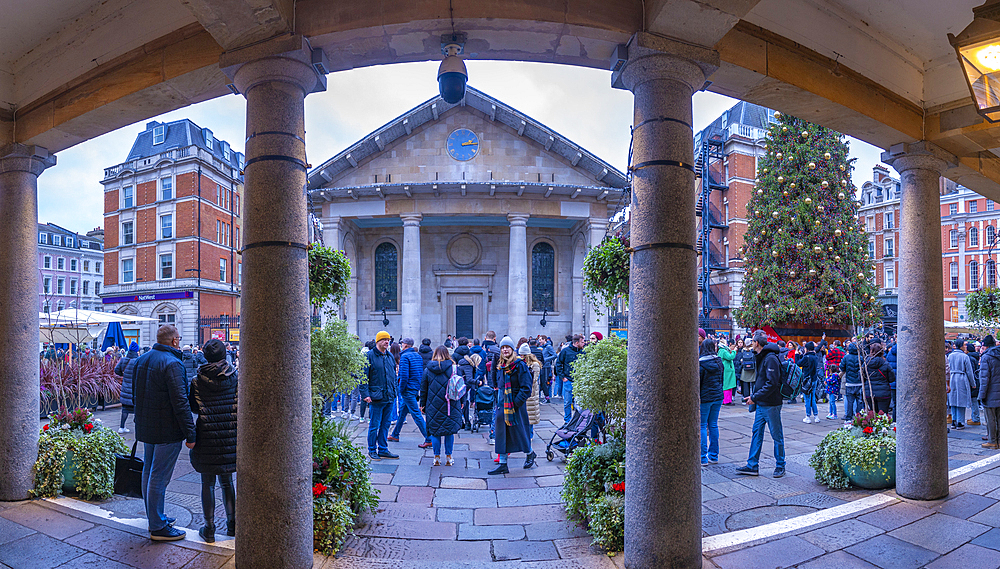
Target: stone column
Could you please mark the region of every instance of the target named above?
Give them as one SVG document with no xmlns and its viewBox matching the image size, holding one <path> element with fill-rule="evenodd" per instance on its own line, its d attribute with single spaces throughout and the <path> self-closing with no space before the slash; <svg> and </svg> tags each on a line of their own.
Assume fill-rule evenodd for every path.
<svg viewBox="0 0 1000 569">
<path fill-rule="evenodd" d="M 403 221 L 403 238 L 401 292 L 402 337 L 410 337 L 419 343 L 422 337 L 421 332 L 421 308 L 422 298 L 421 283 L 420 222 L 423 216 L 417 212 L 400 215 Z"/>
<path fill-rule="evenodd" d="M 238 421 L 238 460 L 236 563 L 240 568 L 309 568 L 313 565 L 311 437 L 310 318 L 306 243 L 309 235 L 305 191 L 307 161 L 304 140 L 304 99 L 307 94 L 325 88 L 325 80 L 311 65 L 312 50 L 302 36 L 288 35 L 222 54 L 221 66 L 247 100 L 246 126 L 245 205 L 241 341 L 244 348 L 240 371 Z M 280 378 L 281 388 L 275 390 L 275 378 Z"/>
<path fill-rule="evenodd" d="M 338 215 L 323 221 L 322 238 L 324 246 L 337 250 L 341 250 L 340 241 L 341 236 L 340 227 L 341 219 Z M 324 324 L 327 320 L 328 314 L 332 314 L 337 318 L 341 317 L 341 306 L 335 305 L 331 300 L 323 306 L 321 317 Z"/>
<path fill-rule="evenodd" d="M 0 148 L 0 234 L 0 307 L 0 337 L 4 338 L 4 365 L 0 367 L 0 424 L 4 425 L 4 433 L 0 440 L 0 501 L 26 500 L 33 485 L 33 467 L 37 458 L 39 425 L 38 322 L 39 301 L 37 237 L 37 178 L 45 169 L 54 165 L 57 159 L 44 148 L 12 144 Z"/>
<path fill-rule="evenodd" d="M 506 333 L 516 342 L 519 338 L 527 336 L 528 287 L 527 276 L 527 267 L 528 263 L 527 248 L 526 223 L 530 215 L 522 213 L 512 213 L 507 215 L 510 225 L 510 234 L 508 276 L 508 325 Z"/>
<path fill-rule="evenodd" d="M 899 255 L 899 288 L 897 402 L 897 465 L 896 490 L 901 496 L 921 500 L 932 500 L 944 497 L 949 493 L 944 340 L 939 179 L 943 170 L 957 163 L 957 159 L 929 142 L 894 145 L 880 158 L 899 172 L 902 186 Z"/>
<path fill-rule="evenodd" d="M 609 328 L 608 319 L 608 308 L 605 306 L 599 306 L 590 302 L 587 311 L 587 320 L 586 333 L 589 339 L 589 334 L 596 331 L 601 333 L 605 337 L 607 337 Z M 589 221 L 589 240 L 591 248 L 599 246 L 606 234 L 609 224 L 608 220 L 604 218 L 591 218 Z"/>
<path fill-rule="evenodd" d="M 698 368 L 696 338 L 697 325 L 695 207 L 692 124 L 692 96 L 720 63 L 716 52 L 639 32 L 629 40 L 627 64 L 612 79 L 634 93 L 633 185 L 631 207 L 631 246 L 635 249 L 631 263 L 627 420 L 625 559 L 630 569 L 701 568 L 701 487 Z M 670 365 L 663 365 L 662 346 L 671 346 Z"/>
<path fill-rule="evenodd" d="M 348 331 L 358 336 L 358 319 L 357 315 L 358 291 L 358 279 L 353 272 L 349 282 L 349 289 L 348 296 L 346 300 L 346 318 L 348 325 Z"/>
</svg>

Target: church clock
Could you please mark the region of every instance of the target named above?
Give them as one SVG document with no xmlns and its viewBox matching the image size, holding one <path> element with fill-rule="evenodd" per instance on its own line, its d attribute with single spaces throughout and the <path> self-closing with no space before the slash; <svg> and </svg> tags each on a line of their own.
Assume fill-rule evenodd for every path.
<svg viewBox="0 0 1000 569">
<path fill-rule="evenodd" d="M 467 161 L 472 159 L 478 154 L 479 146 L 479 138 L 474 132 L 466 128 L 459 128 L 448 135 L 447 142 L 447 147 L 448 153 L 452 158 L 462 161 Z"/>
</svg>

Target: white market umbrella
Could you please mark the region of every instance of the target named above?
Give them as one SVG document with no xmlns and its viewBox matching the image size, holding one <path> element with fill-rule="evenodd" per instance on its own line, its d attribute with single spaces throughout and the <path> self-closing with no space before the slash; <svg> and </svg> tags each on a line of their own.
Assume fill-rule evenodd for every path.
<svg viewBox="0 0 1000 569">
<path fill-rule="evenodd" d="M 157 319 L 138 316 L 80 309 L 75 308 L 71 308 L 53 313 L 50 316 L 53 322 L 59 323 L 92 324 L 105 324 L 113 322 L 138 322 L 157 321 Z"/>
<path fill-rule="evenodd" d="M 89 342 L 99 336 L 102 331 L 102 326 L 98 325 L 92 326 L 40 326 L 40 341 L 44 343 L 60 343 L 77 344 Z"/>
<path fill-rule="evenodd" d="M 980 332 L 972 328 L 968 323 L 962 322 L 944 321 L 944 326 L 946 333 L 965 334 L 976 334 Z"/>
</svg>

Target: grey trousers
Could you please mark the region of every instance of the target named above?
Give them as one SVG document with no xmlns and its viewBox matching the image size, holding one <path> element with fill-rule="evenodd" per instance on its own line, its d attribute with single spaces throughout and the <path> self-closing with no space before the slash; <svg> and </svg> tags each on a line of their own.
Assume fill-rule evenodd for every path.
<svg viewBox="0 0 1000 569">
<path fill-rule="evenodd" d="M 989 443 L 996 444 L 1000 444 L 1000 432 L 998 432 L 998 426 L 1000 426 L 1000 408 L 996 407 L 983 407 L 982 411 L 982 415 L 985 416 L 988 434 L 987 435 Z"/>
</svg>

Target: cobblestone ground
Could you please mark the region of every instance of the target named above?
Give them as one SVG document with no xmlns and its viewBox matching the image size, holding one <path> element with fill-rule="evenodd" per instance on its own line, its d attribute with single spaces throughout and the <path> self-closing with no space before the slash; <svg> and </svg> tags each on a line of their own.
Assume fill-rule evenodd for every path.
<svg viewBox="0 0 1000 569">
<path fill-rule="evenodd" d="M 539 455 L 538 467 L 523 470 L 523 454 L 511 457 L 511 474 L 495 478 L 486 474 L 495 459 L 485 433 L 462 432 L 456 439 L 455 467 L 432 466 L 432 451 L 416 448 L 421 439 L 410 419 L 404 426 L 399 442 L 389 442 L 401 459 L 372 463 L 373 480 L 381 495 L 377 515 L 368 517 L 336 558 L 316 557 L 315 567 L 333 568 L 448 567 L 605 568 L 624 567 L 622 554 L 612 558 L 590 546 L 586 531 L 567 519 L 559 498 L 565 464 L 558 456 L 552 463 L 544 459 L 545 446 L 562 419 L 562 400 L 556 399 L 542 406 L 542 422 L 536 426 L 533 447 Z M 988 561 L 983 566 L 1000 567 L 1000 494 L 1000 470 L 980 469 L 953 480 L 952 492 L 947 501 L 909 502 L 887 491 L 892 500 L 859 513 L 706 553 L 706 567 L 897 567 L 944 566 L 972 555 Z M 215 545 L 202 544 L 192 532 L 184 542 L 154 543 L 147 539 L 142 500 L 117 497 L 99 504 L 70 500 L 0 503 L 0 567 L 136 567 L 207 568 L 233 567 L 232 539 L 220 535 Z M 770 437 L 765 437 L 760 477 L 738 477 L 732 469 L 746 462 L 752 417 L 741 405 L 724 406 L 720 416 L 721 463 L 702 468 L 703 535 L 717 536 L 822 511 L 877 493 L 863 490 L 831 491 L 815 482 L 807 457 L 825 434 L 843 423 L 833 420 L 804 424 L 801 403 L 782 408 L 788 474 L 780 480 L 768 476 L 774 464 Z M 199 479 L 183 451 L 168 489 L 166 511 L 182 527 L 195 530 L 202 525 Z M 983 426 L 949 434 L 950 468 L 957 468 L 996 454 L 980 447 Z M 97 413 L 108 426 L 118 427 L 119 409 Z M 364 447 L 367 424 L 354 421 L 357 441 Z M 225 517 L 220 502 L 216 511 L 220 521 Z M 133 433 L 124 435 L 131 447 Z"/>
</svg>

